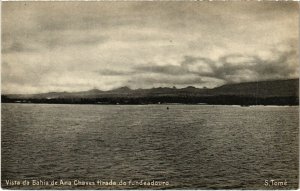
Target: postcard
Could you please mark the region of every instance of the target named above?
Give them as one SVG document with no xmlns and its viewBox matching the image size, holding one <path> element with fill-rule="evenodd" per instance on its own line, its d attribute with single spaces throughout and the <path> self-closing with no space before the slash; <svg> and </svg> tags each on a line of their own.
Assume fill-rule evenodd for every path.
<svg viewBox="0 0 300 191">
<path fill-rule="evenodd" d="M 279 2 L 265 1 L 3 1 L 2 6 L 1 59 L 1 185 L 2 189 L 23 190 L 29 189 L 70 190 L 133 190 L 179 189 L 192 190 L 233 190 L 283 190 L 298 189 L 299 182 L 299 3 L 290 1 Z"/>
</svg>

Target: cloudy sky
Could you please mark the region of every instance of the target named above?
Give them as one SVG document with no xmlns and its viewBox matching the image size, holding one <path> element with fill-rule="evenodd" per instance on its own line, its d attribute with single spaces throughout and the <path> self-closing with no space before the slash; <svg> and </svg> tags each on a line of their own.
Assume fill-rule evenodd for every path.
<svg viewBox="0 0 300 191">
<path fill-rule="evenodd" d="M 1 68 L 3 93 L 33 93 L 53 91 L 80 91 L 95 88 L 107 90 L 123 86 L 134 88 L 170 87 L 175 86 L 179 88 L 188 86 L 203 87 L 213 87 L 228 83 L 274 79 L 285 79 L 298 77 L 298 59 L 299 55 L 298 44 L 298 14 L 299 8 L 297 2 L 2 2 L 2 63 Z"/>
</svg>

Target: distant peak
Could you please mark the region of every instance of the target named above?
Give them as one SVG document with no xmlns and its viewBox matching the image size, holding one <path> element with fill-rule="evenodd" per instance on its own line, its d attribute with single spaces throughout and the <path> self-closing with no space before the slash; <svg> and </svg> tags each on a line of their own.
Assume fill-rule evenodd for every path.
<svg viewBox="0 0 300 191">
<path fill-rule="evenodd" d="M 193 86 L 188 86 L 184 89 L 197 89 Z"/>
<path fill-rule="evenodd" d="M 131 89 L 129 87 L 125 86 L 111 90 L 112 91 L 131 91 Z"/>
<path fill-rule="evenodd" d="M 116 89 L 120 90 L 132 90 L 128 87 L 126 86 L 124 86 Z"/>
<path fill-rule="evenodd" d="M 95 92 L 93 93 L 98 92 L 103 92 L 100 90 L 95 88 L 88 91 L 89 92 Z"/>
</svg>

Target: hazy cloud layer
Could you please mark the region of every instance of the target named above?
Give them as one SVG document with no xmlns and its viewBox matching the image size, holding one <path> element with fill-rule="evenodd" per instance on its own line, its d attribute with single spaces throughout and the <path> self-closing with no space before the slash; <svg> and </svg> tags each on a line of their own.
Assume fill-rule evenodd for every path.
<svg viewBox="0 0 300 191">
<path fill-rule="evenodd" d="M 297 65 L 297 53 L 293 50 L 282 52 L 273 50 L 277 54 L 271 59 L 264 59 L 256 55 L 231 54 L 220 57 L 219 59 L 215 61 L 205 57 L 185 56 L 183 61 L 178 65 L 158 65 L 154 63 L 150 63 L 142 66 L 137 66 L 130 71 L 106 70 L 98 71 L 100 75 L 115 76 L 128 76 L 128 78 L 136 78 L 135 76 L 141 74 L 145 75 L 137 78 L 150 86 L 152 84 L 157 84 L 169 86 L 172 85 L 180 85 L 199 84 L 203 85 L 213 79 L 223 83 L 233 83 L 249 81 L 256 81 L 274 79 L 283 79 L 294 78 L 298 76 Z M 137 83 L 137 81 L 130 79 L 129 83 Z M 148 76 L 152 74 L 152 78 Z"/>
<path fill-rule="evenodd" d="M 298 44 L 298 2 L 293 2 L 2 2 L 2 92 L 7 93 L 31 93 L 53 91 L 78 91 L 96 88 L 106 90 L 126 85 L 132 88 L 146 88 L 162 86 L 172 86 L 183 87 L 191 85 L 198 87 L 214 87 L 225 83 L 272 79 L 282 79 L 299 77 L 298 60 L 299 55 Z"/>
</svg>

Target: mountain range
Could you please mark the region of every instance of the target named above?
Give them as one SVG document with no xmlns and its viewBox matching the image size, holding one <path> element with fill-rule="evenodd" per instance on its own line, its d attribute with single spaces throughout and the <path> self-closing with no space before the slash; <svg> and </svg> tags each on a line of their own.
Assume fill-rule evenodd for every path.
<svg viewBox="0 0 300 191">
<path fill-rule="evenodd" d="M 212 89 L 206 88 L 198 88 L 191 86 L 179 89 L 176 88 L 162 87 L 147 89 L 131 89 L 127 87 L 122 87 L 107 91 L 103 91 L 96 89 L 92 89 L 87 91 L 73 92 L 53 92 L 37 94 L 10 94 L 2 95 L 2 102 L 17 102 L 24 101 L 37 102 L 56 103 L 60 100 L 62 103 L 71 101 L 78 103 L 130 103 L 134 104 L 151 103 L 174 103 L 172 102 L 181 103 L 197 103 L 195 102 L 218 104 L 215 100 L 221 99 L 221 104 L 227 104 L 227 100 L 229 100 L 228 104 L 231 104 L 233 98 L 247 100 L 245 104 L 253 104 L 251 100 L 255 100 L 256 104 L 258 99 L 261 104 L 261 100 L 268 100 L 272 99 L 275 104 L 280 100 L 278 104 L 279 104 L 284 100 L 288 99 L 287 104 L 291 104 L 293 105 L 298 103 L 299 87 L 299 79 L 289 79 L 287 80 L 275 80 L 269 81 L 249 82 L 230 84 L 226 84 Z M 283 101 L 284 104 L 287 101 Z"/>
</svg>

